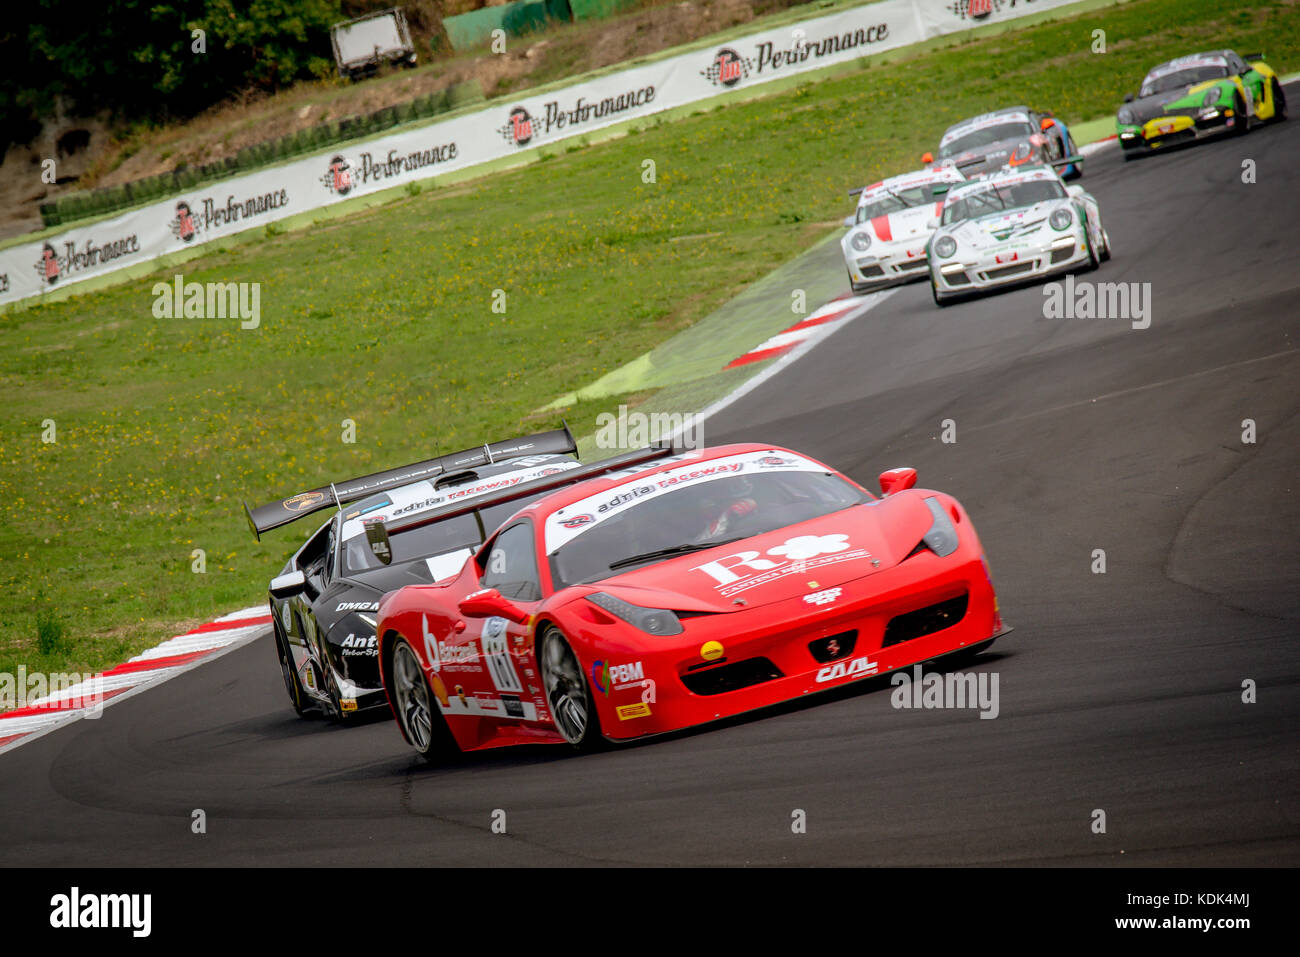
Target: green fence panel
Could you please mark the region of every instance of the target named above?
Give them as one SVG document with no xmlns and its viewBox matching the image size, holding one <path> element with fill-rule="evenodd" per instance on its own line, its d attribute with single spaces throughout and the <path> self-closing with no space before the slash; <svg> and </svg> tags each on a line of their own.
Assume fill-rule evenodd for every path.
<svg viewBox="0 0 1300 957">
<path fill-rule="evenodd" d="M 606 18 L 637 6 L 637 0 L 567 0 L 572 12 L 572 17 L 575 21 Z"/>
<path fill-rule="evenodd" d="M 518 0 L 501 6 L 488 7 L 444 19 L 443 24 L 452 47 L 459 52 L 488 42 L 494 29 L 503 29 L 507 34 L 516 36 L 544 28 L 547 22 L 548 0 Z M 557 0 L 550 0 L 549 5 L 558 12 Z M 569 19 L 566 14 L 553 19 Z M 564 6 L 568 5 L 569 0 L 563 0 Z"/>
</svg>

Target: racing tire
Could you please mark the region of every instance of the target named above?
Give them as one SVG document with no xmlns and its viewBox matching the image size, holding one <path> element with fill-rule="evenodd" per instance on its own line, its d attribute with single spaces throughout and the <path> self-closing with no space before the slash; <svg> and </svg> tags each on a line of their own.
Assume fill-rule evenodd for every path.
<svg viewBox="0 0 1300 957">
<path fill-rule="evenodd" d="M 1234 133 L 1239 136 L 1243 136 L 1248 133 L 1251 127 L 1251 118 L 1247 113 L 1244 101 L 1239 92 L 1234 94 L 1233 109 L 1234 107 L 1234 114 L 1238 119 Z"/>
<path fill-rule="evenodd" d="M 281 669 L 282 676 L 293 709 L 299 717 L 303 717 L 310 708 L 294 667 L 292 655 L 288 648 L 287 642 L 282 633 L 281 625 L 277 619 L 273 624 L 273 629 L 277 655 Z"/>
<path fill-rule="evenodd" d="M 1103 240 L 1099 258 L 1101 262 L 1108 262 L 1111 258 L 1111 249 L 1108 234 L 1103 225 L 1102 232 L 1102 238 Z"/>
<path fill-rule="evenodd" d="M 937 288 L 933 282 L 931 284 L 932 296 L 935 303 L 939 308 L 944 308 L 951 304 L 954 300 L 951 298 L 942 298 L 939 296 Z"/>
<path fill-rule="evenodd" d="M 392 657 L 390 684 L 394 712 L 408 742 L 420 756 L 431 763 L 456 752 L 458 748 L 442 714 L 434 705 L 434 697 L 417 654 L 405 638 L 399 637 L 396 641 Z"/>
<path fill-rule="evenodd" d="M 545 628 L 538 646 L 538 657 L 544 691 L 556 728 L 569 744 L 580 751 L 598 750 L 604 744 L 593 694 L 579 661 L 568 641 L 558 627 L 550 625 Z"/>
<path fill-rule="evenodd" d="M 1090 272 L 1099 268 L 1101 261 L 1099 255 L 1099 251 L 1096 246 L 1092 241 L 1090 233 L 1085 226 L 1084 234 L 1088 247 L 1088 252 L 1089 260 L 1087 266 L 1081 271 Z"/>
<path fill-rule="evenodd" d="M 1271 78 L 1271 90 L 1272 100 L 1274 107 L 1274 113 L 1268 122 L 1273 123 L 1284 122 L 1287 118 L 1287 107 L 1285 94 L 1279 81 L 1276 76 Z"/>
</svg>

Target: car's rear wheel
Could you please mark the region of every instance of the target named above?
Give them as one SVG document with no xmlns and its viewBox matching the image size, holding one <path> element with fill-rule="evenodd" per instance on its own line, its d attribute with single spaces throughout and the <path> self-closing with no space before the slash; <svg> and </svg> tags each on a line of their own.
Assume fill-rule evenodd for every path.
<svg viewBox="0 0 1300 957">
<path fill-rule="evenodd" d="M 1237 119 L 1235 133 L 1238 135 L 1245 135 L 1250 130 L 1250 117 L 1246 110 L 1245 104 L 1240 92 L 1235 92 L 1233 102 L 1234 114 Z"/>
<path fill-rule="evenodd" d="M 541 639 L 539 658 L 546 697 L 557 729 L 570 744 L 581 750 L 592 750 L 603 742 L 592 693 L 576 655 L 566 638 L 558 628 L 552 625 L 546 628 Z"/>
<path fill-rule="evenodd" d="M 1111 260 L 1111 249 L 1108 234 L 1103 226 L 1101 229 L 1102 241 L 1100 252 L 1100 260 L 1104 262 Z"/>
<path fill-rule="evenodd" d="M 432 762 L 455 750 L 455 743 L 442 716 L 433 703 L 433 697 L 417 654 L 405 638 L 398 638 L 393 651 L 391 684 L 394 705 L 398 720 L 410 744 L 425 759 Z"/>
<path fill-rule="evenodd" d="M 1271 94 L 1274 107 L 1274 112 L 1270 122 L 1283 122 L 1287 117 L 1287 109 L 1286 98 L 1282 86 L 1276 76 L 1271 78 Z"/>
<path fill-rule="evenodd" d="M 307 699 L 299 681 L 291 652 L 278 620 L 273 622 L 273 630 L 277 654 L 281 668 L 283 680 L 294 711 L 298 716 L 303 716 L 308 709 Z"/>
</svg>

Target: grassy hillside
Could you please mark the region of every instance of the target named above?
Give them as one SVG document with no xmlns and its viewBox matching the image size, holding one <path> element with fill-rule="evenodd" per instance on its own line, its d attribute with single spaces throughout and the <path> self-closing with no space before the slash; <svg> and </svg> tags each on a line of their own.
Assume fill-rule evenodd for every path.
<svg viewBox="0 0 1300 957">
<path fill-rule="evenodd" d="M 1108 113 L 1155 61 L 1202 48 L 1263 49 L 1282 71 L 1300 66 L 1300 17 L 1295 3 L 1274 2 L 1236 11 L 1219 0 L 1143 0 L 806 85 L 778 95 L 705 113 L 468 184 L 425 191 L 371 211 L 194 260 L 182 269 L 187 280 L 261 283 L 261 327 L 243 331 L 236 320 L 154 318 L 151 288 L 160 275 L 78 298 L 0 316 L 0 499 L 0 670 L 101 667 L 163 639 L 179 624 L 256 602 L 310 522 L 252 541 L 239 501 L 256 501 L 556 422 L 530 414 L 549 400 L 628 361 L 695 320 L 830 230 L 851 207 L 844 189 L 909 168 L 954 120 L 1016 100 L 1051 108 L 1071 122 Z M 596 407 L 573 411 L 574 431 L 591 431 Z M 1094 28 L 1107 30 L 1108 54 L 1090 52 Z M 206 573 L 191 571 L 195 548 L 206 551 Z M 656 162 L 657 183 L 641 181 L 646 159 Z M 493 312 L 494 289 L 505 291 L 506 312 Z M 53 419 L 57 442 L 42 442 L 45 421 Z M 355 423 L 355 443 L 343 442 L 344 419 Z"/>
</svg>

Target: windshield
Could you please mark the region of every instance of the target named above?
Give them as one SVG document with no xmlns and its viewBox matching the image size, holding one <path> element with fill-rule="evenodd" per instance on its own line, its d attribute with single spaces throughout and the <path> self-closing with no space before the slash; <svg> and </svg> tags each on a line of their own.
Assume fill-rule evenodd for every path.
<svg viewBox="0 0 1300 957">
<path fill-rule="evenodd" d="M 877 217 L 899 212 L 906 209 L 932 204 L 940 200 L 952 184 L 945 182 L 934 182 L 906 188 L 882 189 L 875 193 L 863 204 L 858 207 L 856 223 L 861 223 Z"/>
<path fill-rule="evenodd" d="M 396 565 L 415 560 L 443 555 L 465 549 L 476 550 L 484 540 L 473 512 L 460 515 L 396 533 L 390 531 L 390 547 L 393 553 L 392 564 Z M 381 567 L 382 563 L 372 553 L 365 535 L 361 534 L 346 540 L 343 557 L 345 574 Z M 489 536 L 517 511 L 548 493 L 533 496 L 481 509 L 484 530 Z"/>
<path fill-rule="evenodd" d="M 1144 97 L 1177 90 L 1204 81 L 1226 77 L 1228 73 L 1226 66 L 1217 65 L 1188 68 L 1153 79 L 1149 77 L 1144 82 L 1139 95 Z"/>
<path fill-rule="evenodd" d="M 646 499 L 603 520 L 590 523 L 583 532 L 556 549 L 550 557 L 552 573 L 557 589 L 568 585 L 595 582 L 665 558 L 761 534 L 870 501 L 870 497 L 840 477 L 826 472 L 800 471 L 775 471 L 701 481 Z"/>
<path fill-rule="evenodd" d="M 1017 121 L 993 125 L 972 131 L 953 139 L 941 143 L 938 154 L 939 158 L 948 158 L 972 150 L 1015 138 L 1026 139 L 1035 132 L 1027 122 Z"/>
<path fill-rule="evenodd" d="M 1062 184 L 1056 180 L 1041 179 L 991 185 L 986 189 L 969 193 L 954 199 L 944 207 L 941 224 L 945 225 L 1006 210 L 1030 206 L 1037 203 L 1066 197 L 1066 192 Z"/>
</svg>

